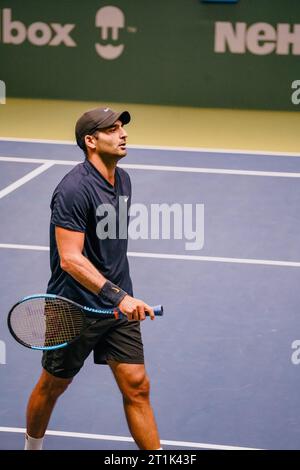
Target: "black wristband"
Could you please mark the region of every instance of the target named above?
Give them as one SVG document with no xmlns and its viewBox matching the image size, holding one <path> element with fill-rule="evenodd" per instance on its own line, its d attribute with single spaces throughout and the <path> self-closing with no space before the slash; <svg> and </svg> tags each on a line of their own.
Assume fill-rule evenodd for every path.
<svg viewBox="0 0 300 470">
<path fill-rule="evenodd" d="M 99 293 L 99 296 L 104 298 L 110 302 L 113 306 L 118 306 L 122 300 L 122 299 L 128 294 L 119 287 L 111 282 L 107 280 L 101 289 Z"/>
</svg>

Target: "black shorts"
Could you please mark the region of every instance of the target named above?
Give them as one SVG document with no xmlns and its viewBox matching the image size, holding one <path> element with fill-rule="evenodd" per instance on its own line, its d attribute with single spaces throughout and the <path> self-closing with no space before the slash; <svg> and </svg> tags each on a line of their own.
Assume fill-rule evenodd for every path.
<svg viewBox="0 0 300 470">
<path fill-rule="evenodd" d="M 92 350 L 94 354 L 94 363 L 99 364 L 106 364 L 108 360 L 111 360 L 123 363 L 142 364 L 144 363 L 143 345 L 142 341 L 139 321 L 129 321 L 126 319 L 102 319 L 90 326 L 78 340 L 66 347 L 55 350 L 43 352 L 42 363 L 43 368 L 52 375 L 62 378 L 70 378 L 75 376 L 80 370 Z M 88 318 L 89 324 L 95 321 Z"/>
</svg>

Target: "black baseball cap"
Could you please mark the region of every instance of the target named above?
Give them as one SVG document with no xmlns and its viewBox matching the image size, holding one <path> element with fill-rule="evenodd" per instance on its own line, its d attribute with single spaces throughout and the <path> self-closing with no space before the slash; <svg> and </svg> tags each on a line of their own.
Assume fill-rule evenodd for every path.
<svg viewBox="0 0 300 470">
<path fill-rule="evenodd" d="M 85 146 L 84 137 L 87 135 L 93 134 L 97 129 L 103 129 L 112 126 L 117 120 L 121 120 L 124 125 L 130 122 L 131 117 L 128 111 L 116 112 L 107 107 L 103 108 L 98 107 L 90 110 L 84 113 L 78 120 L 76 124 L 75 130 L 76 140 L 79 147 L 84 150 Z"/>
</svg>

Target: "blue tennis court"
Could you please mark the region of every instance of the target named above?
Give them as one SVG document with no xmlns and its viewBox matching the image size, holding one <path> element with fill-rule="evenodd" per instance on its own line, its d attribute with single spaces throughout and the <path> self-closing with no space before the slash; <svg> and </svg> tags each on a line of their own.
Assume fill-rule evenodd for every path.
<svg viewBox="0 0 300 470">
<path fill-rule="evenodd" d="M 135 295 L 151 304 L 164 304 L 165 316 L 153 322 L 145 321 L 142 325 L 147 367 L 152 385 L 152 399 L 163 447 L 167 449 L 221 449 L 244 448 L 267 449 L 298 449 L 300 440 L 300 416 L 298 412 L 300 368 L 295 341 L 300 340 L 299 289 L 300 258 L 299 254 L 300 156 L 179 149 L 131 147 L 122 165 L 131 175 L 133 190 L 133 203 L 156 204 L 204 205 L 204 244 L 202 249 L 186 250 L 186 239 L 138 239 L 129 241 L 129 259 Z M 11 306 L 23 296 L 45 291 L 50 272 L 48 245 L 50 201 L 53 190 L 64 174 L 83 159 L 81 153 L 73 144 L 0 140 L 0 201 L 1 311 L 0 356 L 1 392 L 0 449 L 23 449 L 26 403 L 40 372 L 40 354 L 21 347 L 10 336 L 6 326 L 6 316 Z M 94 365 L 90 359 L 68 390 L 59 400 L 52 417 L 44 449 L 136 449 L 128 430 L 123 411 L 121 396 L 108 367 Z"/>
</svg>

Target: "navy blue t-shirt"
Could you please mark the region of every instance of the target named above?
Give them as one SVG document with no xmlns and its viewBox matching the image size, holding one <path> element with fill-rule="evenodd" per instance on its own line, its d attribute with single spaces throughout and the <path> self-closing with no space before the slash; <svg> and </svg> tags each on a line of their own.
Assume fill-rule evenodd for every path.
<svg viewBox="0 0 300 470">
<path fill-rule="evenodd" d="M 129 175 L 122 169 L 117 167 L 115 175 L 115 186 L 111 185 L 87 159 L 82 163 L 75 166 L 62 180 L 54 191 L 51 203 L 50 244 L 50 264 L 52 274 L 48 284 L 47 292 L 68 298 L 80 304 L 96 308 L 111 308 L 112 305 L 87 289 L 66 272 L 61 269 L 59 256 L 55 236 L 55 226 L 86 233 L 83 253 L 103 276 L 126 291 L 129 295 L 133 295 L 127 255 L 127 246 L 128 212 L 131 200 L 131 185 Z M 96 211 L 101 204 L 108 204 L 115 209 L 116 217 L 116 238 L 100 239 L 97 234 L 97 225 L 103 221 L 102 230 L 108 213 Z M 119 238 L 119 203 L 125 211 L 125 231 L 124 227 L 124 211 L 122 216 L 123 224 L 123 235 Z"/>
</svg>

